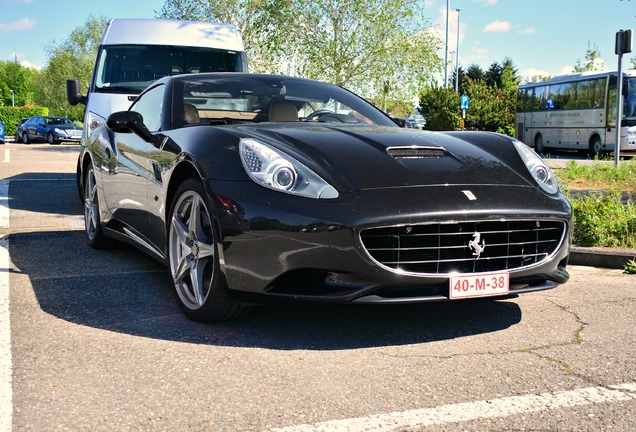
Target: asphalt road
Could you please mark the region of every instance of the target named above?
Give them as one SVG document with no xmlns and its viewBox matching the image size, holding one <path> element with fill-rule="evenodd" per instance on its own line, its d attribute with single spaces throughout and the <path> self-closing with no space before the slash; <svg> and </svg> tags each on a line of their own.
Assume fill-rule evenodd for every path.
<svg viewBox="0 0 636 432">
<path fill-rule="evenodd" d="M 166 270 L 153 260 L 124 245 L 108 251 L 94 251 L 83 241 L 83 208 L 77 195 L 74 177 L 77 146 L 0 145 L 0 430 L 33 431 L 131 431 L 178 430 L 205 431 L 368 431 L 599 430 L 636 431 L 636 277 L 614 270 L 571 266 L 571 281 L 559 288 L 503 301 L 472 301 L 400 306 L 267 306 L 236 322 L 212 325 L 195 324 L 181 315 L 174 302 Z"/>
</svg>

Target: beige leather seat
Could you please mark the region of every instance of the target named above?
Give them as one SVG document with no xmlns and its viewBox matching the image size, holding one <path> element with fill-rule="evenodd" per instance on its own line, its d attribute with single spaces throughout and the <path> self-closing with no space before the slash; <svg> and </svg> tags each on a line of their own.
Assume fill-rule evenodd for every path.
<svg viewBox="0 0 636 432">
<path fill-rule="evenodd" d="M 199 113 L 197 109 L 194 105 L 188 104 L 184 104 L 185 122 L 188 124 L 193 124 L 200 123 L 200 120 Z"/>
<path fill-rule="evenodd" d="M 270 105 L 268 119 L 272 122 L 290 122 L 298 120 L 298 111 L 294 105 L 290 103 L 272 103 Z"/>
</svg>

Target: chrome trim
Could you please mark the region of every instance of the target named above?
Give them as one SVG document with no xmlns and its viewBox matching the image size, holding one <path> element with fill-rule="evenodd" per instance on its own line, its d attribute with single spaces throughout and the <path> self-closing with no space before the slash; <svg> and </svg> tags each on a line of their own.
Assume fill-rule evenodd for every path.
<svg viewBox="0 0 636 432">
<path fill-rule="evenodd" d="M 491 273 L 494 271 L 506 271 L 510 273 L 515 273 L 539 267 L 552 259 L 561 249 L 567 238 L 568 228 L 568 221 L 561 219 L 555 219 L 544 218 L 540 219 L 513 219 L 481 220 L 430 222 L 415 224 L 402 224 L 368 227 L 361 230 L 357 233 L 361 245 L 369 259 L 385 270 L 389 271 L 396 274 L 418 277 L 448 277 L 459 274 L 466 274 L 475 275 Z M 441 225 L 483 223 L 490 223 L 492 222 L 512 223 L 517 222 L 558 222 L 562 224 L 561 236 L 552 252 L 539 261 L 526 266 L 522 266 L 508 269 L 504 268 L 499 270 L 493 269 L 470 273 L 443 272 L 437 273 L 414 272 L 401 270 L 390 267 L 384 264 L 373 257 L 362 239 L 362 233 L 367 230 L 371 230 L 387 228 L 402 228 L 408 226 Z M 431 263 L 465 261 L 467 259 L 449 259 L 445 260 L 415 261 L 410 263 Z M 535 256 L 539 256 L 544 254 L 529 254 L 525 255 L 513 255 L 507 256 L 507 258 L 515 258 Z M 525 232 L 521 230 L 499 230 L 492 233 Z M 441 249 L 438 247 L 432 247 L 428 248 L 409 248 L 412 250 L 418 250 L 431 249 L 436 250 Z M 428 233 L 426 234 L 413 234 L 416 236 L 438 236 L 438 234 Z M 478 260 L 487 261 L 494 258 L 491 257 L 482 257 Z M 518 243 L 506 243 L 506 245 L 519 245 L 526 244 L 526 242 Z M 450 246 L 447 248 L 465 248 L 468 246 L 463 245 L 461 246 Z M 464 233 L 448 233 L 448 235 L 467 235 Z M 505 244 L 497 243 L 491 243 L 490 247 L 498 245 L 502 246 Z M 410 261 L 398 261 L 401 263 L 408 263 Z M 394 250 L 394 248 L 385 248 L 385 250 Z M 536 244 L 540 242 L 532 242 L 529 244 Z M 504 259 L 505 257 L 501 257 L 493 259 Z M 541 242 L 547 242 L 552 240 L 546 240 Z M 396 264 L 399 262 L 390 262 Z"/>
</svg>

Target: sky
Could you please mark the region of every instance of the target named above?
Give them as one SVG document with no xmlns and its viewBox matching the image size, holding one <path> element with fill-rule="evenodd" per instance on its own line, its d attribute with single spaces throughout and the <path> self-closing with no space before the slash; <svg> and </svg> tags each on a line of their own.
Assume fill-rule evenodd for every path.
<svg viewBox="0 0 636 432">
<path fill-rule="evenodd" d="M 448 60 L 454 62 L 459 51 L 459 65 L 466 67 L 475 63 L 485 70 L 494 62 L 501 62 L 507 57 L 512 60 L 521 76 L 526 78 L 538 75 L 554 75 L 571 72 L 579 59 L 583 63 L 587 49 L 598 49 L 607 69 L 617 69 L 618 58 L 614 52 L 615 33 L 622 29 L 631 29 L 636 32 L 636 0 L 424 0 L 424 7 L 419 11 L 442 41 L 446 41 L 446 11 L 449 4 L 448 48 Z M 90 15 L 111 18 L 155 18 L 165 0 L 117 0 L 97 1 L 75 0 L 0 0 L 0 60 L 12 60 L 17 58 L 19 62 L 39 68 L 46 65 L 45 46 L 64 41 L 75 28 L 83 25 Z M 624 56 L 624 64 L 629 64 L 629 59 L 636 56 L 635 52 Z M 457 46 L 458 14 L 455 9 L 459 9 L 459 50 Z M 636 52 L 636 34 L 633 47 Z M 444 58 L 444 49 L 438 53 Z"/>
</svg>

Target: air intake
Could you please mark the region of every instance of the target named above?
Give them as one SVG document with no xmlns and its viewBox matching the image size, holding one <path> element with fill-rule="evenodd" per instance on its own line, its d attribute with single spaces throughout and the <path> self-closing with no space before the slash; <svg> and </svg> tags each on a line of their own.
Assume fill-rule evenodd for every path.
<svg viewBox="0 0 636 432">
<path fill-rule="evenodd" d="M 441 147 L 407 146 L 403 147 L 391 147 L 387 148 L 387 153 L 394 158 L 437 158 L 444 157 L 446 153 L 445 149 Z"/>
</svg>

